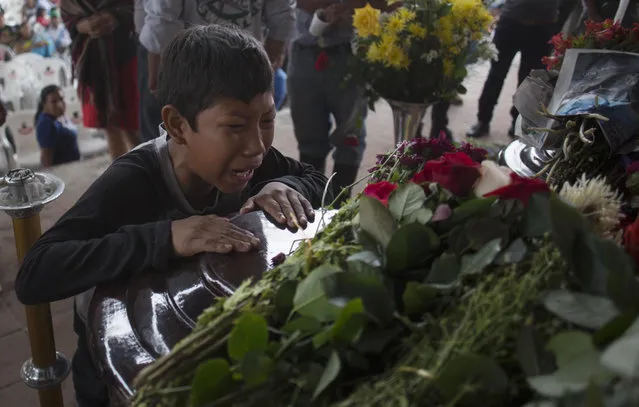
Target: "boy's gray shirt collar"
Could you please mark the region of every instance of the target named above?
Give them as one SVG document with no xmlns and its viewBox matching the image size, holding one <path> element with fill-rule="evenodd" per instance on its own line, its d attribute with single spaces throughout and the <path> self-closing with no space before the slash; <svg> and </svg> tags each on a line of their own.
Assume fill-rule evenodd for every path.
<svg viewBox="0 0 639 407">
<path fill-rule="evenodd" d="M 140 32 L 140 41 L 147 50 L 154 53 L 160 53 L 166 47 L 173 37 L 186 27 L 194 25 L 217 24 L 232 24 L 240 27 L 250 32 L 258 39 L 262 41 L 267 37 L 274 40 L 283 41 L 289 41 L 295 33 L 295 0 L 136 0 L 142 3 L 145 15 L 144 22 Z"/>
</svg>

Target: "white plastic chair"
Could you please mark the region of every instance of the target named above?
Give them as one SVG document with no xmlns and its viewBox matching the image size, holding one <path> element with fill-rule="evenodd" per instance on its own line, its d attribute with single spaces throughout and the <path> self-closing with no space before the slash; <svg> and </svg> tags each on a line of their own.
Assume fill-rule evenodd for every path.
<svg viewBox="0 0 639 407">
<path fill-rule="evenodd" d="M 35 108 L 41 88 L 41 83 L 37 75 L 31 67 L 22 60 L 13 59 L 15 60 L 0 64 L 0 82 L 3 86 L 3 92 L 6 101 L 11 102 L 14 111 L 18 111 L 24 109 Z"/>
<path fill-rule="evenodd" d="M 15 153 L 11 144 L 6 137 L 6 124 L 0 127 L 0 175 L 3 175 L 9 172 L 9 171 L 17 168 L 17 154 Z"/>
<path fill-rule="evenodd" d="M 36 136 L 34 122 L 35 110 L 24 110 L 12 114 L 10 113 L 7 118 L 7 125 L 12 131 L 15 141 L 17 149 L 18 161 L 19 166 L 32 169 L 36 169 L 40 167 L 40 148 Z"/>
<path fill-rule="evenodd" d="M 42 56 L 38 54 L 30 52 L 19 54 L 14 57 L 12 61 L 17 61 L 28 65 L 33 68 L 36 72 L 39 71 L 41 66 L 45 63 L 46 59 Z"/>
<path fill-rule="evenodd" d="M 70 68 L 66 62 L 58 58 L 45 58 L 43 63 L 37 68 L 43 87 L 49 85 L 56 85 L 65 88 L 70 85 L 71 77 Z"/>
</svg>

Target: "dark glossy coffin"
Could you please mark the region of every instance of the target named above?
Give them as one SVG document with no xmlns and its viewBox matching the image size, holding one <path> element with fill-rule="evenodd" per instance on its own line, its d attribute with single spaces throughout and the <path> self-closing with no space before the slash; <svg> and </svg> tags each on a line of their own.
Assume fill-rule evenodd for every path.
<svg viewBox="0 0 639 407">
<path fill-rule="evenodd" d="M 174 345 L 190 333 L 198 316 L 218 297 L 228 296 L 247 278 L 260 278 L 263 272 L 271 268 L 273 257 L 281 253 L 287 254 L 304 239 L 313 238 L 322 217 L 318 215 L 315 222 L 302 231 L 293 232 L 275 227 L 261 211 L 236 217 L 233 222 L 251 231 L 262 239 L 262 249 L 251 253 L 207 254 L 176 262 L 168 273 L 140 273 L 124 283 L 114 283 L 98 287 L 91 301 L 88 319 L 88 338 L 94 357 L 109 389 L 113 405 L 126 405 L 126 401 L 132 394 L 132 383 L 136 375 L 160 356 L 167 354 Z M 329 221 L 335 212 L 329 212 L 324 215 L 322 225 Z"/>
</svg>

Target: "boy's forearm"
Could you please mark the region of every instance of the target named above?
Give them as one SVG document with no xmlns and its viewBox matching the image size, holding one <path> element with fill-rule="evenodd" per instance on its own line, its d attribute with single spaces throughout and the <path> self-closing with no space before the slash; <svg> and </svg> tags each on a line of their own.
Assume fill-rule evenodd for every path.
<svg viewBox="0 0 639 407">
<path fill-rule="evenodd" d="M 73 233 L 65 233 L 64 227 L 59 227 L 50 234 L 43 236 L 26 256 L 16 278 L 15 289 L 19 300 L 26 305 L 33 305 L 70 298 L 91 288 L 137 271 L 150 268 L 159 269 L 166 268 L 172 251 L 170 220 L 154 223 L 124 227 L 117 231 L 100 238 L 84 240 L 73 240 Z M 72 230 L 71 221 L 67 221 L 67 228 Z"/>
</svg>

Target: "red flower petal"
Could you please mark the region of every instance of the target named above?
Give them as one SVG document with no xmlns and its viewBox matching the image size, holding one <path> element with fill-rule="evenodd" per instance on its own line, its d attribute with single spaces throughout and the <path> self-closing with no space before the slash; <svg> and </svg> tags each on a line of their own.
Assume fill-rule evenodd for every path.
<svg viewBox="0 0 639 407">
<path fill-rule="evenodd" d="M 328 54 L 324 51 L 322 51 L 318 56 L 315 63 L 315 71 L 326 71 L 324 70 L 328 69 L 329 63 L 329 59 Z"/>
<path fill-rule="evenodd" d="M 385 181 L 374 183 L 366 186 L 363 192 L 364 195 L 378 200 L 387 207 L 388 204 L 388 200 L 393 191 L 397 190 L 398 184 L 392 183 Z"/>
</svg>

